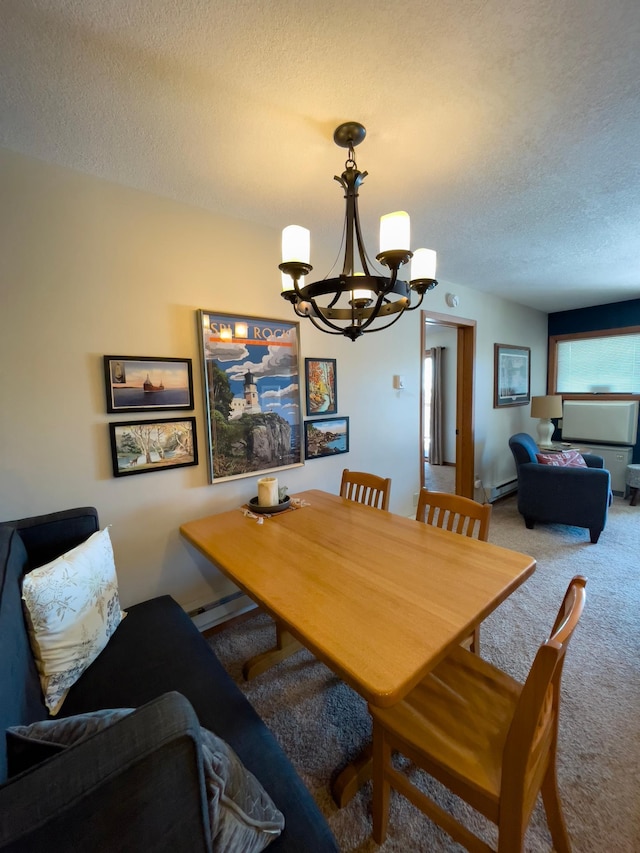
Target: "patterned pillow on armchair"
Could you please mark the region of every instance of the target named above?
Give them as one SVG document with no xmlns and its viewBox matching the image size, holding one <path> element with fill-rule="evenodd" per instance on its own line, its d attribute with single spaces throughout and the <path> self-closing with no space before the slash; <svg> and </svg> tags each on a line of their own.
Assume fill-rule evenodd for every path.
<svg viewBox="0 0 640 853">
<path fill-rule="evenodd" d="M 581 453 L 575 450 L 569 450 L 557 453 L 540 453 L 536 454 L 536 458 L 539 463 L 559 467 L 588 467 Z"/>
</svg>

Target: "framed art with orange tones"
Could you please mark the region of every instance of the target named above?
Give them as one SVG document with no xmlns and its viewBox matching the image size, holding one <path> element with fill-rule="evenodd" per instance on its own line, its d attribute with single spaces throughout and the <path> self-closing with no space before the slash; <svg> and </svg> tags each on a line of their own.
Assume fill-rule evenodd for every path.
<svg viewBox="0 0 640 853">
<path fill-rule="evenodd" d="M 306 413 L 308 416 L 337 414 L 337 392 L 336 359 L 324 358 L 305 358 Z"/>
</svg>

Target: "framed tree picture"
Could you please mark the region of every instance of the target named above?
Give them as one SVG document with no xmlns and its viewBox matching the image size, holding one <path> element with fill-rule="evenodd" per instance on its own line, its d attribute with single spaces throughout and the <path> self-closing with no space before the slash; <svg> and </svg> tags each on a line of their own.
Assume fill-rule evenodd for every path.
<svg viewBox="0 0 640 853">
<path fill-rule="evenodd" d="M 327 415 L 337 414 L 337 392 L 336 359 L 305 358 L 306 415 L 310 416 L 322 414 Z"/>
<path fill-rule="evenodd" d="M 299 323 L 200 310 L 197 314 L 203 372 L 205 408 L 208 430 L 207 456 L 211 484 L 302 465 L 299 329 Z"/>
<path fill-rule="evenodd" d="M 494 408 L 525 405 L 530 402 L 530 348 L 495 343 L 494 348 Z"/>
<path fill-rule="evenodd" d="M 186 417 L 161 420 L 115 422 L 109 424 L 111 444 L 113 472 L 115 477 L 120 477 L 198 464 L 197 438 L 194 417 Z"/>
</svg>

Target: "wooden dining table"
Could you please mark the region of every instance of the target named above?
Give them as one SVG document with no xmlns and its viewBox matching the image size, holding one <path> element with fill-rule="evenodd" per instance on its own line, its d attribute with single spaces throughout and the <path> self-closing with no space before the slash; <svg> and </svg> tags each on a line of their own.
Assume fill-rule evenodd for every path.
<svg viewBox="0 0 640 853">
<path fill-rule="evenodd" d="M 341 498 L 323 491 L 308 490 L 293 497 L 292 508 L 260 520 L 236 509 L 185 523 L 179 528 L 182 535 L 276 621 L 277 639 L 274 649 L 258 656 L 245 664 L 245 677 L 255 677 L 303 645 L 373 706 L 387 707 L 401 700 L 423 677 L 535 571 L 535 560 L 530 556 Z M 346 767 L 333 784 L 333 795 L 339 805 L 345 804 L 369 774 L 369 755 Z"/>
</svg>

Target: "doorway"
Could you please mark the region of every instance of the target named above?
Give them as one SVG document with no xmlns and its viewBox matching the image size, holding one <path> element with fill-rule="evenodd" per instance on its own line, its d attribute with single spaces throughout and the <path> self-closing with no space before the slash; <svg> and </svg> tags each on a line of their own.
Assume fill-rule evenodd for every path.
<svg viewBox="0 0 640 853">
<path fill-rule="evenodd" d="M 421 410 L 420 414 L 421 428 L 420 453 L 421 485 L 425 486 L 425 436 L 428 432 L 426 420 L 431 398 L 430 384 L 425 375 L 427 361 L 425 357 L 431 346 L 429 339 L 429 329 L 436 330 L 438 327 L 455 330 L 455 356 L 456 360 L 455 377 L 455 493 L 474 498 L 473 389 L 474 385 L 476 321 L 428 311 L 421 311 Z M 429 392 L 429 401 L 425 398 Z"/>
</svg>

